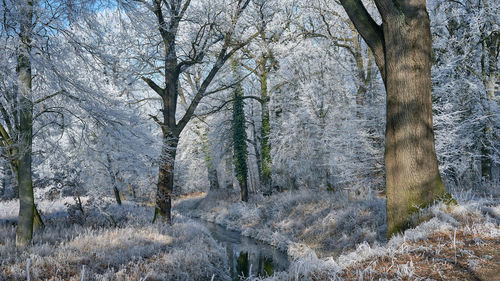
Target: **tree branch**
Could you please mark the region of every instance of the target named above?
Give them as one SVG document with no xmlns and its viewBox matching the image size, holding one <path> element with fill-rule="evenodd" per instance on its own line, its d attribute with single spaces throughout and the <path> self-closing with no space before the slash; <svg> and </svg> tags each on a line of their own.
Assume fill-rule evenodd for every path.
<svg viewBox="0 0 500 281">
<path fill-rule="evenodd" d="M 164 90 L 153 81 L 150 79 L 145 77 L 141 77 L 141 79 L 147 83 L 150 88 L 152 88 L 159 96 L 163 98 L 164 96 Z"/>
<path fill-rule="evenodd" d="M 235 100 L 236 99 L 231 99 L 223 102 L 222 104 L 215 108 L 207 112 L 199 114 L 196 115 L 198 116 L 207 116 L 215 113 L 221 110 L 227 105 Z M 255 96 L 244 96 L 240 98 L 243 99 L 253 99 L 257 100 L 260 104 L 264 103 L 264 100 L 259 97 Z"/>
<path fill-rule="evenodd" d="M 67 92 L 63 89 L 63 90 L 58 91 L 50 95 L 44 97 L 35 101 L 34 104 L 37 104 L 45 101 L 60 94 L 65 93 Z"/>
<path fill-rule="evenodd" d="M 386 77 L 385 72 L 385 57 L 384 52 L 385 48 L 385 44 L 382 27 L 377 24 L 373 19 L 364 6 L 361 0 L 340 0 L 340 1 L 346 12 L 360 34 L 364 39 L 373 52 L 375 57 L 376 63 L 379 69 L 385 84 Z"/>
</svg>

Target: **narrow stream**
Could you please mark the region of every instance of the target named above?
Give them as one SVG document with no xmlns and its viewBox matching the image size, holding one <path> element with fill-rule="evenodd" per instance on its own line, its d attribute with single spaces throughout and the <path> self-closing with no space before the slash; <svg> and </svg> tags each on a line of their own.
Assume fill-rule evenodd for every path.
<svg viewBox="0 0 500 281">
<path fill-rule="evenodd" d="M 230 274 L 234 280 L 240 280 L 241 277 L 258 276 L 263 277 L 270 276 L 275 272 L 287 270 L 289 263 L 287 254 L 280 251 L 272 246 L 251 238 L 243 236 L 239 232 L 228 230 L 216 224 L 204 221 L 201 221 L 208 229 L 214 239 L 222 243 L 226 246 L 230 269 Z"/>
</svg>

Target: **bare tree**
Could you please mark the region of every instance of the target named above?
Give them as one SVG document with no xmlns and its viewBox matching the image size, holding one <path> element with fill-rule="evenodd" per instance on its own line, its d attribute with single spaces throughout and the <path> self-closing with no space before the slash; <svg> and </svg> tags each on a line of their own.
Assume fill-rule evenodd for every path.
<svg viewBox="0 0 500 281">
<path fill-rule="evenodd" d="M 174 183 L 174 165 L 180 134 L 195 114 L 195 111 L 203 97 L 214 92 L 208 89 L 216 75 L 230 57 L 257 35 L 251 35 L 245 40 L 235 40 L 235 33 L 242 32 L 238 23 L 250 0 L 225 1 L 229 22 L 226 26 L 222 26 L 214 20 L 221 12 L 220 10 L 207 17 L 207 22 L 197 23 L 198 29 L 190 39 L 189 51 L 178 49 L 178 42 L 186 34 L 180 34 L 179 29 L 182 22 L 187 20 L 186 15 L 194 4 L 191 0 L 182 1 L 174 0 L 165 1 L 159 0 L 139 0 L 154 16 L 158 30 L 162 52 L 161 65 L 161 83 L 155 83 L 153 75 L 145 75 L 141 77 L 160 98 L 162 104 L 161 117 L 152 116 L 162 129 L 163 145 L 160 158 L 156 200 L 155 220 L 158 214 L 167 222 L 171 222 L 171 200 Z M 184 101 L 185 97 L 180 90 L 181 75 L 190 76 L 185 71 L 193 65 L 205 63 L 205 57 L 210 55 L 214 59 L 204 78 L 196 86 L 192 94 L 192 98 L 183 115 L 178 121 L 176 120 L 177 104 L 180 95 Z M 220 44 L 220 47 L 216 53 L 209 53 L 215 44 Z M 157 61 L 153 65 L 157 65 L 161 62 Z M 185 55 L 180 56 L 181 50 Z M 203 4 L 201 1 L 195 5 Z"/>
</svg>

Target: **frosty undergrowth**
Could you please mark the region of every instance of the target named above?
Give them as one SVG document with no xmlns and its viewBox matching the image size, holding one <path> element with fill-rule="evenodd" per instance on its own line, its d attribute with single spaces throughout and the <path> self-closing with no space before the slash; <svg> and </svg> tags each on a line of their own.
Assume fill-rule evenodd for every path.
<svg viewBox="0 0 500 281">
<path fill-rule="evenodd" d="M 0 280 L 27 280 L 26 267 L 29 258 L 30 264 L 30 273 L 32 280 L 81 280 L 83 274 L 83 280 L 142 280 L 180 280 L 210 280 L 213 275 L 218 280 L 230 280 L 225 249 L 212 238 L 206 229 L 198 223 L 178 216 L 172 225 L 151 225 L 152 209 L 126 202 L 120 207 L 113 204 L 105 204 L 94 210 L 89 210 L 85 217 L 85 221 L 79 223 L 71 222 L 69 217 L 60 215 L 64 210 L 64 204 L 72 201 L 68 199 L 56 203 L 40 202 L 39 207 L 46 219 L 46 227 L 36 232 L 33 241 L 33 245 L 23 250 L 15 249 L 15 226 L 10 223 L 16 219 L 13 215 L 17 212 L 16 202 L 12 201 L 0 203 L 0 222 L 10 222 L 0 224 Z M 115 218 L 109 220 L 107 216 Z"/>
<path fill-rule="evenodd" d="M 356 245 L 364 241 L 370 243 L 385 240 L 385 200 L 376 198 L 368 200 L 349 200 L 339 193 L 302 191 L 281 193 L 268 197 L 257 195 L 253 196 L 248 203 L 239 202 L 237 194 L 224 191 L 209 193 L 204 199 L 186 199 L 177 203 L 174 208 L 177 212 L 186 214 L 219 224 L 229 229 L 240 231 L 244 235 L 269 243 L 288 253 L 291 257 L 301 257 L 308 249 L 312 249 L 322 256 L 337 255 L 348 249 L 354 249 Z"/>
<path fill-rule="evenodd" d="M 376 198 L 365 200 L 350 200 L 336 193 L 320 192 L 289 192 L 266 197 L 253 195 L 248 203 L 238 202 L 238 194 L 220 191 L 201 197 L 179 199 L 174 206 L 174 226 L 151 225 L 152 208 L 129 202 L 118 206 L 111 200 L 94 201 L 82 198 L 85 213 L 83 221 L 76 222 L 65 213 L 69 205 L 74 204 L 73 198 L 68 198 L 54 202 L 40 201 L 38 205 L 46 222 L 46 228 L 36 232 L 33 245 L 23 252 L 15 248 L 15 223 L 18 203 L 14 201 L 0 202 L 0 215 L 0 280 L 26 279 L 26 266 L 29 258 L 31 279 L 80 280 L 83 273 L 85 280 L 142 280 L 210 280 L 229 280 L 228 262 L 225 249 L 211 238 L 209 232 L 198 222 L 187 218 L 188 215 L 211 221 L 274 245 L 287 252 L 293 261 L 287 272 L 278 272 L 267 280 L 349 280 L 353 278 L 366 280 L 377 279 L 376 260 L 394 260 L 422 250 L 438 252 L 444 249 L 418 244 L 436 233 L 442 233 L 446 240 L 443 245 L 453 245 L 459 253 L 464 242 L 454 239 L 454 235 L 470 236 L 476 242 L 500 238 L 500 203 L 497 199 L 476 197 L 466 194 L 454 195 L 459 204 L 451 207 L 441 203 L 422 210 L 415 219 L 423 221 L 419 226 L 393 238 L 389 241 L 385 241 L 385 200 Z M 392 265 L 390 279 L 416 279 L 418 266 L 410 259 Z M 472 258 L 466 261 L 473 269 L 480 268 L 480 260 Z"/>
<path fill-rule="evenodd" d="M 177 203 L 176 208 L 178 212 L 184 212 L 196 217 L 223 225 L 228 228 L 240 231 L 244 234 L 264 241 L 287 251 L 293 260 L 288 271 L 275 274 L 266 280 L 346 280 L 346 271 L 357 279 L 364 280 L 376 279 L 372 266 L 358 268 L 358 264 L 379 258 L 394 259 L 395 256 L 410 255 L 418 248 L 417 243 L 436 233 L 459 233 L 481 239 L 500 238 L 500 202 L 491 198 L 474 197 L 469 194 L 454 194 L 459 204 L 451 207 L 442 203 L 436 204 L 420 211 L 416 220 L 423 222 L 415 228 L 407 230 L 404 234 L 395 236 L 389 241 L 385 241 L 385 200 L 381 199 L 350 201 L 335 194 L 303 192 L 280 194 L 269 197 L 254 196 L 248 203 L 237 202 L 237 194 L 230 195 L 214 192 L 201 199 L 186 199 Z M 396 279 L 418 279 L 415 274 L 416 267 L 410 259 L 406 263 L 394 265 L 393 271 Z M 470 264 L 476 264 L 477 260 L 470 260 Z"/>
</svg>

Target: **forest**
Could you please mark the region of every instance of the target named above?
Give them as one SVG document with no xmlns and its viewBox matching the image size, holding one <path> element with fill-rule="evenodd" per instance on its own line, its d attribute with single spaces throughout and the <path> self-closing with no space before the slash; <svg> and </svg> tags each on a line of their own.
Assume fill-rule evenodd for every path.
<svg viewBox="0 0 500 281">
<path fill-rule="evenodd" d="M 500 1 L 492 0 L 0 0 L 0 280 L 270 280 L 500 280 Z"/>
</svg>

